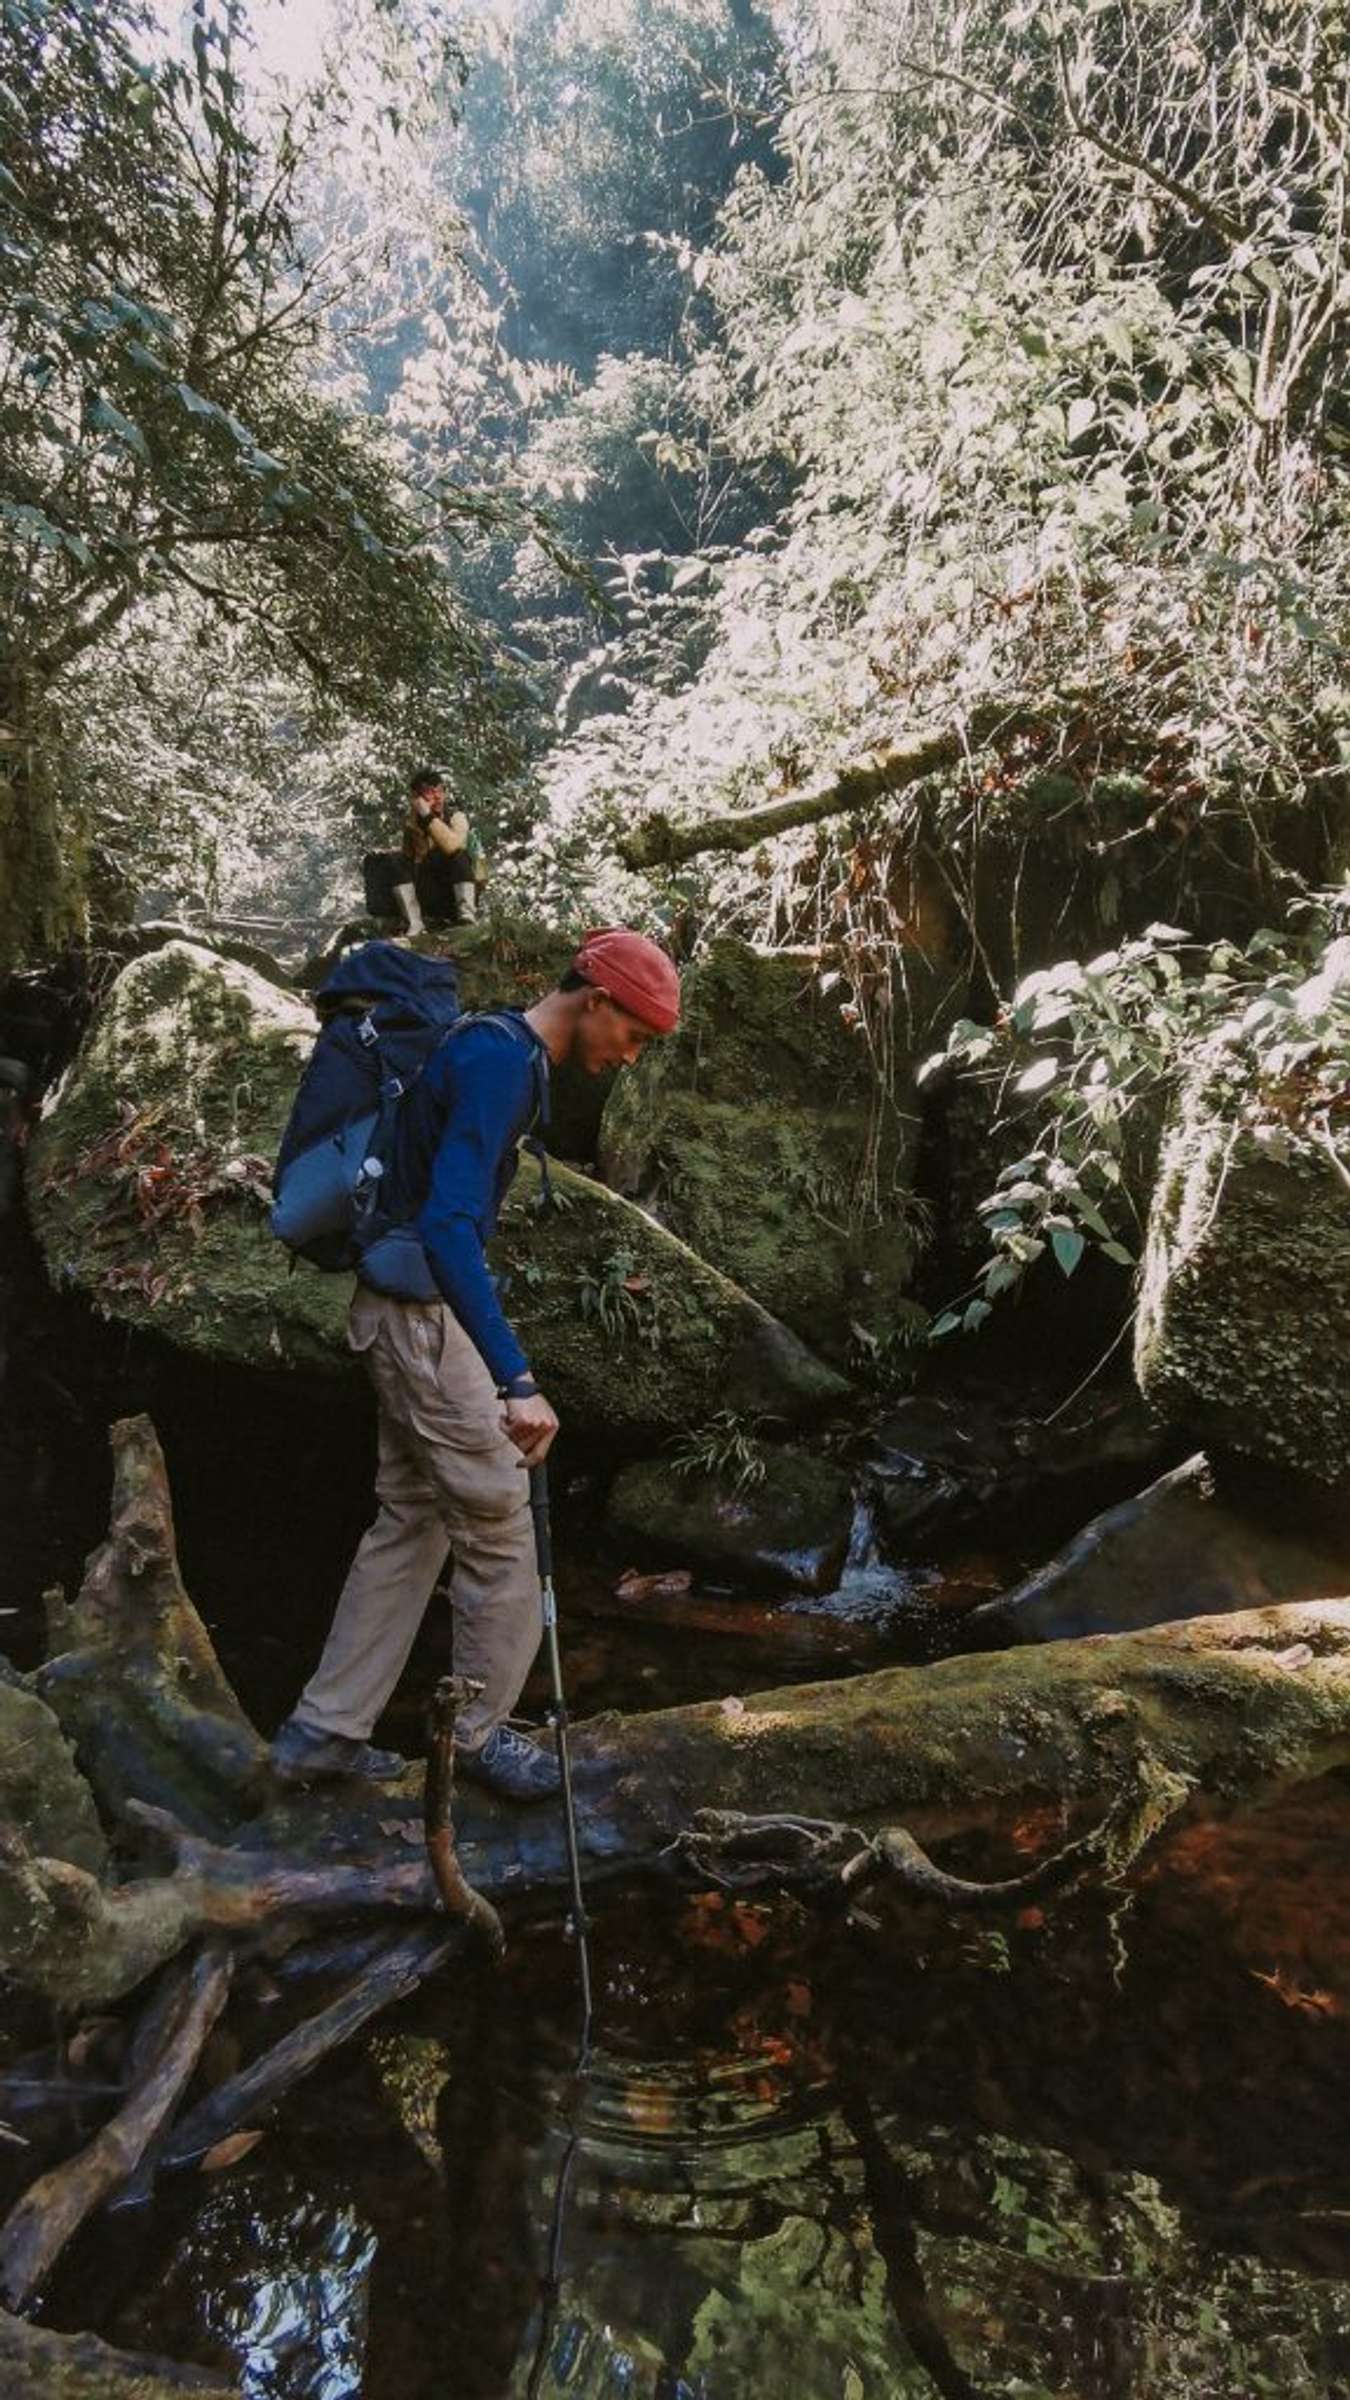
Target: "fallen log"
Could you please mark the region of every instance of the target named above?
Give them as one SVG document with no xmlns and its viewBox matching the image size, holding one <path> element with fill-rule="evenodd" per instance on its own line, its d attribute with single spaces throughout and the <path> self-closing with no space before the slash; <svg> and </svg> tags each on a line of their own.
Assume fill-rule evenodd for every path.
<svg viewBox="0 0 1350 2400">
<path fill-rule="evenodd" d="M 674 1846 L 701 1808 L 820 1819 L 874 1833 L 903 1826 L 921 1841 L 954 1821 L 995 1827 L 1039 1804 L 1086 1822 L 1127 1808 L 1142 1788 L 1178 1782 L 1211 1805 L 1253 1802 L 1350 1759 L 1350 1600 L 1330 1599 L 1242 1611 L 1137 1632 L 975 1655 L 576 1727 L 573 1745 L 581 1842 L 591 1877 L 678 1871 Z M 0 1836 L 0 1905 L 14 1882 L 10 1971 L 63 2001 L 90 2001 L 121 1993 L 203 1933 L 227 1933 L 256 1946 L 293 1939 L 306 1921 L 439 1912 L 440 1896 L 424 1850 L 423 1797 L 413 1776 L 395 1793 L 349 1783 L 295 1796 L 264 1785 L 268 1805 L 220 1841 L 192 1832 L 130 1795 L 122 1814 L 166 1848 L 168 1872 L 143 1873 L 110 1887 L 97 1866 L 36 1854 L 22 1831 Z M 136 1611 L 147 1557 L 150 1613 L 181 1642 L 193 1689 L 224 1722 L 231 1698 L 174 1572 L 167 1492 L 152 1464 L 130 1465 L 154 1434 L 142 1419 L 123 1440 L 118 1532 L 81 1599 L 132 1648 L 141 1639 Z M 552 1905 L 568 1890 L 562 1819 L 557 1808 L 513 1809 L 474 1789 L 459 1811 L 458 1862 L 468 1884 L 490 1901 Z M 110 1655 L 104 1714 L 116 1719 L 129 1690 Z M 18 1693 L 15 1706 L 41 1715 L 40 1704 Z"/>
<path fill-rule="evenodd" d="M 233 1964 L 229 1951 L 215 1943 L 203 1949 L 191 1967 L 151 2009 L 149 2025 L 133 2047 L 130 2090 L 123 2105 L 83 2151 L 49 2171 L 29 2187 L 0 2228 L 0 2295 L 11 2309 L 23 2308 L 42 2286 L 65 2245 L 90 2214 L 133 2172 L 147 2146 L 175 2107 L 227 1997 Z"/>
<path fill-rule="evenodd" d="M 18 1838 L 0 1828 L 0 1897 L 10 1900 L 9 1915 L 24 1910 L 28 1941 L 4 1960 L 9 1973 L 67 2006 L 81 2006 L 123 1997 L 203 1933 L 260 1934 L 296 1919 L 398 1910 L 426 1912 L 438 1906 L 434 1879 L 425 1858 L 393 1854 L 375 1819 L 364 1822 L 363 1863 L 314 1863 L 303 1858 L 226 1848 L 190 1835 L 162 1810 L 128 1800 L 125 1819 L 154 1832 L 171 1847 L 171 1871 L 110 1885 L 70 1860 L 33 1856 Z"/>
</svg>

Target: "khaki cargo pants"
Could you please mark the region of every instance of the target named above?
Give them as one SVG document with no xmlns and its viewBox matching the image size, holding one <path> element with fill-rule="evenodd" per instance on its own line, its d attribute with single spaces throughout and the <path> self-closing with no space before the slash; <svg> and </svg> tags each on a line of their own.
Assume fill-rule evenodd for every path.
<svg viewBox="0 0 1350 2400">
<path fill-rule="evenodd" d="M 366 1738 L 399 1679 L 447 1552 L 453 1550 L 454 1663 L 456 1672 L 483 1681 L 484 1695 L 458 1719 L 457 1740 L 474 1749 L 515 1706 L 543 1631 L 526 1468 L 501 1427 L 501 1408 L 489 1370 L 445 1303 L 400 1301 L 358 1285 L 349 1316 L 348 1341 L 363 1356 L 375 1390 L 378 1410 L 377 1517 L 363 1538 L 340 1597 L 323 1655 L 294 1712 L 305 1724 L 326 1732 Z"/>
</svg>

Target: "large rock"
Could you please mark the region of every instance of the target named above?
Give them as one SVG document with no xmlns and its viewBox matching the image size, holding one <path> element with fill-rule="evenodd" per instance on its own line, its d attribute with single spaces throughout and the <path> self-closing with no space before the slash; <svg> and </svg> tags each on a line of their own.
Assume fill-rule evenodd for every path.
<svg viewBox="0 0 1350 2400">
<path fill-rule="evenodd" d="M 668 1461 L 646 1461 L 624 1468 L 610 1492 L 609 1519 L 619 1533 L 642 1548 L 683 1563 L 691 1561 L 731 1575 L 819 1593 L 835 1582 L 845 1557 L 854 1505 L 849 1475 L 831 1461 L 791 1446 L 764 1453 L 760 1478 L 741 1482 L 729 1474 L 683 1474 Z"/>
<path fill-rule="evenodd" d="M 1297 1522 L 1291 1524 L 1240 1506 L 1220 1492 L 1204 1454 L 1197 1454 L 1136 1495 L 1097 1516 L 1056 1556 L 1009 1592 L 972 1610 L 965 1620 L 967 1635 L 993 1645 L 1129 1632 L 1172 1621 L 1308 1600 L 1336 1598 L 1350 1590 L 1350 1543 Z"/>
<path fill-rule="evenodd" d="M 267 1174 L 315 1026 L 309 1003 L 202 946 L 176 939 L 122 970 L 68 1075 L 50 1099 L 32 1151 L 32 1208 L 53 1278 L 80 1286 L 102 1311 L 200 1355 L 256 1367 L 354 1373 L 343 1335 L 349 1280 L 291 1264 L 269 1231 Z M 842 1396 L 845 1386 L 757 1303 L 630 1203 L 562 1165 L 555 1170 L 560 1209 L 541 1217 L 535 1171 L 526 1165 L 502 1222 L 501 1263 L 511 1274 L 509 1307 L 559 1413 L 579 1425 L 663 1432 L 704 1419 L 720 1406 L 795 1418 Z"/>
<path fill-rule="evenodd" d="M 1166 1135 L 1148 1230 L 1135 1348 L 1137 1381 L 1153 1409 L 1206 1444 L 1274 1461 L 1332 1484 L 1350 1480 L 1350 1192 L 1327 1146 L 1328 1110 L 1344 1157 L 1347 1087 L 1324 1056 L 1306 1060 L 1277 1078 L 1259 1075 L 1237 1027 L 1213 1038 L 1182 1087 Z M 1321 971 L 1296 993 L 1289 1015 L 1292 1040 L 1342 1019 L 1341 1052 L 1350 1040 L 1350 940 L 1333 944 Z"/>
<path fill-rule="evenodd" d="M 676 1037 L 650 1046 L 634 1073 L 620 1081 L 606 1108 L 599 1155 L 607 1182 L 641 1199 L 697 1250 L 717 1257 L 745 1289 L 837 1363 L 847 1356 L 854 1322 L 881 1339 L 904 1311 L 918 1249 L 909 1190 L 916 1124 L 882 1095 L 863 1040 L 842 1017 L 843 986 L 823 995 L 809 960 L 785 954 L 763 955 L 731 940 L 715 943 L 684 978 L 682 1025 Z"/>
</svg>

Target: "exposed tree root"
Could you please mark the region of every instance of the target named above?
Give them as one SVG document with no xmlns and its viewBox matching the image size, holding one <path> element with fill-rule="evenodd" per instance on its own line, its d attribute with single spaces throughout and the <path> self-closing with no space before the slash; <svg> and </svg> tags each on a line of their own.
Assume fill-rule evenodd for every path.
<svg viewBox="0 0 1350 2400">
<path fill-rule="evenodd" d="M 700 1810 L 673 1847 L 679 1862 L 690 1872 L 726 1888 L 745 1889 L 770 1884 L 848 1899 L 880 1877 L 896 1881 L 908 1891 L 957 1912 L 998 1911 L 1064 1892 L 1090 1881 L 1118 1881 L 1155 1835 L 1188 1802 L 1191 1787 L 1184 1778 L 1141 1762 L 1141 1791 L 1082 1836 L 1017 1876 L 991 1881 L 961 1878 L 939 1867 L 908 1829 L 889 1825 L 870 1835 L 844 1823 L 787 1816 L 752 1816 L 736 1811 Z"/>
<path fill-rule="evenodd" d="M 428 1713 L 428 1754 L 424 1795 L 424 1828 L 428 1857 L 445 1913 L 466 1923 L 486 1944 L 489 1954 L 499 1961 L 505 1954 L 506 1941 L 501 1919 L 491 1903 L 467 1883 L 459 1862 L 450 1811 L 453 1788 L 454 1731 L 457 1711 L 480 1693 L 482 1686 L 467 1678 L 452 1676 L 439 1680 Z"/>
</svg>

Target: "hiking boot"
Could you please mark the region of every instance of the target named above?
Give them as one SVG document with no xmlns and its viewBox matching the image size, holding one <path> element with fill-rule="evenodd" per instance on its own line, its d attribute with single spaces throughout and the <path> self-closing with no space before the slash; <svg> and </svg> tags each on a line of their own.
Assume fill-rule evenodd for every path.
<svg viewBox="0 0 1350 2400">
<path fill-rule="evenodd" d="M 396 1752 L 377 1749 L 359 1738 L 321 1731 L 291 1717 L 282 1725 L 274 1739 L 269 1753 L 271 1766 L 280 1781 L 292 1786 L 351 1777 L 380 1783 L 397 1780 L 408 1772 L 406 1760 Z"/>
<path fill-rule="evenodd" d="M 556 1756 L 505 1723 L 499 1724 L 477 1750 L 456 1750 L 456 1762 L 463 1773 L 503 1797 L 521 1802 L 543 1798 L 559 1792 L 562 1777 Z"/>
</svg>

